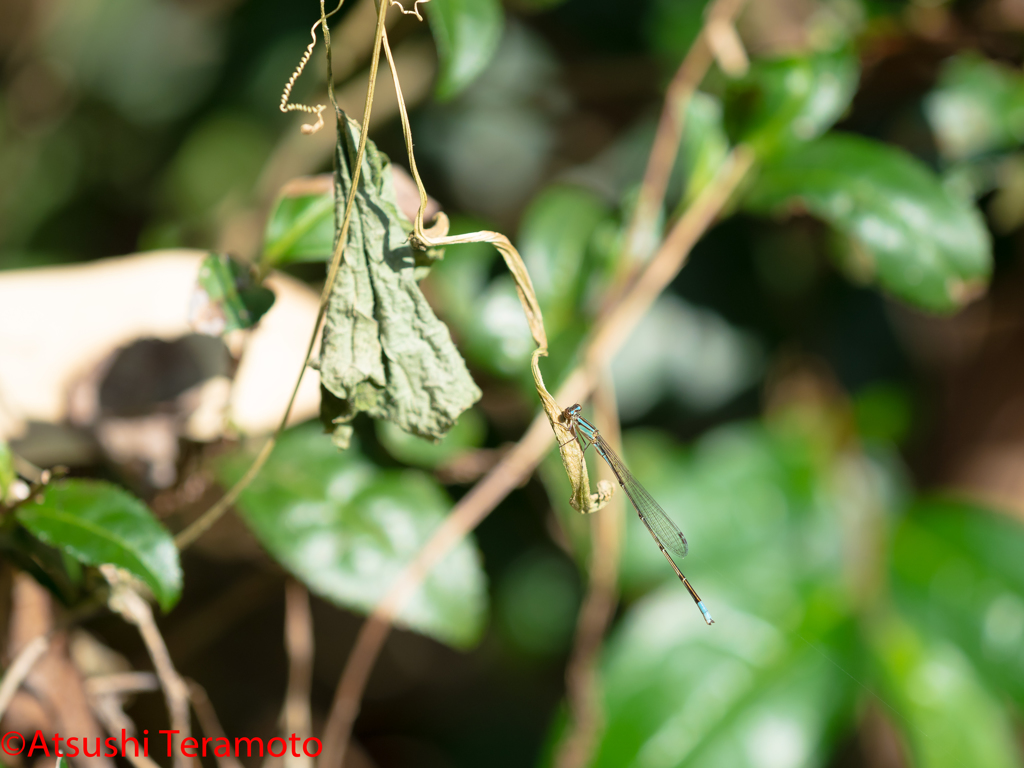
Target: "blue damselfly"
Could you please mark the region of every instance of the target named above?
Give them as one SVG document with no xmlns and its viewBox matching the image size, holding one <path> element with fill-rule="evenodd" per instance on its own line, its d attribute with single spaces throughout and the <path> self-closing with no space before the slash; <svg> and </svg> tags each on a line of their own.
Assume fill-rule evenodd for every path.
<svg viewBox="0 0 1024 768">
<path fill-rule="evenodd" d="M 714 623 L 713 619 L 697 593 L 674 561 L 673 555 L 681 558 L 687 556 L 688 546 L 685 536 L 661 507 L 629 471 L 621 460 L 604 439 L 598 430 L 581 415 L 581 405 L 575 404 L 563 411 L 563 420 L 585 451 L 591 444 L 609 466 L 644 524 L 678 577 L 687 589 L 709 625 Z"/>
</svg>

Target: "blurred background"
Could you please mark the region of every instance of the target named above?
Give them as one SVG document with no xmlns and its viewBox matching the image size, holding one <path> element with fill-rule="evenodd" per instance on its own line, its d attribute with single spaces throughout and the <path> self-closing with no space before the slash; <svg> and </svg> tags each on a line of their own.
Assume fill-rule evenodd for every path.
<svg viewBox="0 0 1024 768">
<path fill-rule="evenodd" d="M 758 145 L 764 170 L 732 203 L 615 359 L 610 373 L 628 464 L 686 533 L 692 549 L 684 568 L 718 621 L 708 629 L 630 509 L 597 512 L 625 515 L 617 601 L 598 664 L 601 727 L 582 766 L 1011 767 L 1024 764 L 1024 105 L 1024 4 L 1016 0 L 750 0 L 737 25 L 752 66 L 746 75 L 712 69 L 687 113 L 688 132 L 670 181 L 663 219 L 676 217 L 738 140 Z M 142 498 L 167 529 L 180 531 L 237 479 L 278 419 L 308 339 L 334 234 L 331 184 L 333 128 L 308 137 L 277 106 L 319 11 L 317 4 L 263 0 L 3 0 L 0 18 L 0 435 L 24 461 L 114 483 Z M 691 0 L 431 0 L 425 24 L 392 10 L 387 20 L 426 187 L 459 232 L 490 228 L 510 235 L 531 271 L 552 343 L 544 371 L 551 391 L 571 367 L 614 282 L 631 267 L 620 255 L 667 84 L 701 28 L 705 3 Z M 483 397 L 437 446 L 360 416 L 351 449 L 339 454 L 315 422 L 293 428 L 233 513 L 184 554 L 181 602 L 157 619 L 177 668 L 203 686 L 228 736 L 272 736 L 279 727 L 289 665 L 283 642 L 286 580 L 309 586 L 316 648 L 311 680 L 312 732 L 319 735 L 361 618 L 450 508 L 519 438 L 538 409 L 528 365 L 533 345 L 510 278 L 490 245 L 451 246 L 421 287 L 463 354 Z M 555 453 L 443 563 L 389 639 L 370 680 L 346 765 L 439 767 L 565 765 L 566 671 L 588 578 L 591 519 L 576 514 Z M 195 334 L 187 321 L 201 251 L 221 251 L 266 270 L 277 301 L 252 337 Z M 348 0 L 331 24 L 339 105 L 361 115 L 376 10 L 370 0 Z M 102 613 L 77 626 L 71 648 L 100 648 L 114 669 L 151 668 L 135 629 Z M 390 76 L 381 76 L 369 135 L 397 166 L 408 167 Z M 162 697 L 142 692 L 123 703 L 138 727 L 167 727 Z M 325 102 L 322 43 L 292 93 L 295 101 Z M 4 554 L 0 614 L 12 613 L 23 563 Z M 8 711 L 5 728 L 50 727 L 57 718 L 22 706 Z M 298 519 L 304 503 L 327 499 L 337 515 L 324 523 Z M 295 421 L 316 420 L 316 379 L 302 391 Z M 399 546 L 375 529 L 388 514 L 409 541 Z M 73 606 L 82 595 L 53 581 L 54 605 Z M 310 541 L 336 547 L 326 561 L 309 554 Z"/>
</svg>

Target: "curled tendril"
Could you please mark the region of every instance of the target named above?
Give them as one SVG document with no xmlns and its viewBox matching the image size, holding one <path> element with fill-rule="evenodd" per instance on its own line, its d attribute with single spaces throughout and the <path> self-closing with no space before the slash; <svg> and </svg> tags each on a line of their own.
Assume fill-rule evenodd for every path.
<svg viewBox="0 0 1024 768">
<path fill-rule="evenodd" d="M 405 15 L 414 15 L 418 20 L 423 21 L 423 18 L 419 10 L 419 4 L 429 2 L 429 0 L 415 0 L 412 10 L 407 10 L 402 4 L 401 0 L 390 0 L 390 5 L 398 7 L 401 12 Z"/>
<path fill-rule="evenodd" d="M 290 96 L 295 83 L 303 72 L 311 56 L 317 42 L 316 31 L 321 24 L 321 20 L 317 20 L 311 28 L 310 32 L 312 40 L 306 49 L 298 65 L 289 78 L 283 90 L 279 107 L 281 112 L 299 111 L 316 115 L 317 119 L 315 123 L 302 125 L 300 130 L 305 134 L 312 134 L 320 130 L 324 126 L 323 114 L 326 104 L 309 105 L 289 102 Z M 338 6 L 324 18 L 332 17 L 341 7 L 345 0 L 339 0 Z M 418 3 L 425 0 L 417 0 Z"/>
</svg>

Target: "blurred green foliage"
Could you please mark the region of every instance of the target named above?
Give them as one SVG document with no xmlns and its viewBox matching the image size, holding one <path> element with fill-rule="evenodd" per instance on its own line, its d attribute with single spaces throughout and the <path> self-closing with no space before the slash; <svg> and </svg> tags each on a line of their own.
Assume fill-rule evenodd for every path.
<svg viewBox="0 0 1024 768">
<path fill-rule="evenodd" d="M 425 7 L 437 47 L 441 70 L 435 90 L 439 99 L 449 99 L 458 94 L 484 70 L 493 56 L 501 39 L 504 17 L 501 5 L 497 0 L 432 0 Z"/>
<path fill-rule="evenodd" d="M 449 503 L 444 492 L 434 480 L 414 470 L 381 470 L 361 457 L 355 447 L 341 454 L 316 428 L 304 427 L 286 433 L 265 467 L 239 499 L 238 506 L 254 533 L 273 556 L 318 594 L 342 606 L 368 611 L 381 599 L 399 571 L 409 563 L 443 519 Z M 463 648 L 474 644 L 482 633 L 487 611 L 485 579 L 478 554 L 470 541 L 464 542 L 445 557 L 398 614 L 399 623 Z M 226 456 L 217 469 L 226 485 L 236 482 L 250 466 L 252 454 L 239 453 Z"/>
<path fill-rule="evenodd" d="M 525 654 L 542 657 L 563 653 L 569 647 L 575 628 L 575 618 L 580 599 L 579 574 L 566 559 L 546 550 L 536 550 L 525 553 L 509 566 L 495 597 L 498 628 L 502 635 L 515 648 Z"/>
<path fill-rule="evenodd" d="M 13 465 L 13 458 L 11 452 L 10 447 L 6 441 L 0 440 L 0 503 L 7 500 L 8 494 L 17 478 Z"/>
<path fill-rule="evenodd" d="M 858 63 L 851 50 L 841 50 L 798 57 L 754 62 L 746 76 L 730 85 L 727 92 L 729 109 L 726 118 L 732 134 L 753 147 L 763 157 L 785 153 L 823 134 L 843 115 L 855 94 L 859 75 Z"/>
<path fill-rule="evenodd" d="M 629 507 L 619 573 L 621 604 L 598 667 L 603 723 L 589 765 L 776 767 L 844 765 L 858 731 L 891 728 L 906 764 L 930 768 L 1000 768 L 1022 764 L 1016 729 L 1024 699 L 1024 526 L 1010 516 L 919 490 L 921 424 L 943 415 L 921 392 L 920 335 L 892 330 L 907 310 L 953 313 L 985 290 L 1024 215 L 1024 86 L 1017 47 L 981 36 L 934 42 L 927 13 L 953 19 L 959 6 L 822 0 L 795 23 L 786 13 L 751 14 L 741 29 L 753 56 L 750 71 L 734 81 L 715 70 L 686 108 L 686 124 L 659 229 L 708 186 L 731 149 L 742 143 L 756 154 L 755 169 L 676 283 L 644 319 L 611 366 L 625 431 L 623 459 L 687 534 L 692 553 L 682 565 L 717 619 L 708 629 Z M 162 0 L 61 3 L 34 55 L 56 87 L 11 84 L 0 103 L 0 250 L 4 266 L 30 266 L 156 246 L 214 246 L 230 228 L 264 235 L 248 255 L 320 286 L 335 236 L 334 194 L 261 188 L 293 148 L 272 108 L 317 9 L 249 4 L 207 9 Z M 551 343 L 544 370 L 552 389 L 573 366 L 614 281 L 632 267 L 619 259 L 650 143 L 659 90 L 701 28 L 705 3 L 650 0 L 634 8 L 605 2 L 433 0 L 424 6 L 439 58 L 434 102 L 412 106 L 416 147 L 429 187 L 451 214 L 453 234 L 493 228 L 513 233 L 536 286 Z M 490 245 L 451 246 L 422 285 L 485 396 L 434 444 L 385 421 L 352 420 L 356 438 L 343 454 L 311 425 L 290 430 L 236 506 L 246 525 L 272 559 L 329 603 L 368 613 L 443 521 L 462 488 L 441 486 L 445 468 L 516 438 L 536 406 L 527 365 L 533 345 L 513 284 Z M 505 676 L 478 708 L 489 717 L 543 673 L 545 697 L 507 743 L 535 745 L 547 727 L 550 760 L 569 722 L 556 706 L 591 557 L 591 520 L 571 511 L 563 469 L 552 452 L 531 484 L 513 494 L 479 532 L 448 555 L 399 614 L 401 626 L 472 654 L 473 674 L 497 666 Z M 71 605 L 96 591 L 95 565 L 113 561 L 146 583 L 166 610 L 179 599 L 183 579 L 170 535 L 140 499 L 111 482 L 73 479 L 48 487 L 39 503 L 9 498 L 15 474 L 0 442 L 0 499 L 17 510 L 0 521 L 0 549 Z M 213 256 L 201 280 L 235 327 L 249 327 L 260 315 L 239 289 L 237 263 Z M 446 710 L 468 766 L 504 759 L 492 732 Z M 816 360 L 816 388 L 780 405 L 784 363 L 795 357 Z M 209 463 L 222 486 L 241 478 L 253 454 L 229 444 Z M 929 71 L 923 82 L 885 84 L 894 50 Z M 364 194 L 360 221 L 391 229 L 391 189 L 383 199 Z M 396 161 L 404 148 L 392 123 L 374 136 Z M 396 47 L 427 35 L 406 16 L 395 30 Z M 436 747 L 444 738 L 418 723 L 407 730 Z M 380 188 L 387 157 L 374 151 L 371 179 Z M 317 95 L 304 78 L 296 96 Z"/>
<path fill-rule="evenodd" d="M 879 283 L 899 297 L 931 311 L 953 311 L 982 291 L 991 271 L 991 238 L 975 205 L 944 188 L 936 176 L 905 153 L 859 137 L 837 134 L 821 138 L 796 152 L 766 164 L 746 202 L 750 209 L 758 212 L 793 210 L 808 211 L 828 221 L 848 239 L 837 247 L 840 264 L 857 280 Z"/>
</svg>

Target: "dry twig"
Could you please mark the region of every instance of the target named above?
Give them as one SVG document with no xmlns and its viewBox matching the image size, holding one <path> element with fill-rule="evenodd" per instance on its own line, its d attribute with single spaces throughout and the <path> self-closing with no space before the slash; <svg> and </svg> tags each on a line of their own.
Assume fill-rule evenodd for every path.
<svg viewBox="0 0 1024 768">
<path fill-rule="evenodd" d="M 155 621 L 149 604 L 141 597 L 112 565 L 104 565 L 99 568 L 112 587 L 108 603 L 112 610 L 137 627 L 151 659 L 165 696 L 172 730 L 178 731 L 174 739 L 174 768 L 189 768 L 189 760 L 180 750 L 181 741 L 190 736 L 189 697 L 188 688 L 174 666 Z"/>
<path fill-rule="evenodd" d="M 5 673 L 0 683 L 0 720 L 2 720 L 7 708 L 10 704 L 19 688 L 28 676 L 36 662 L 45 654 L 50 644 L 50 637 L 48 633 L 36 637 L 21 649 Z"/>
</svg>

